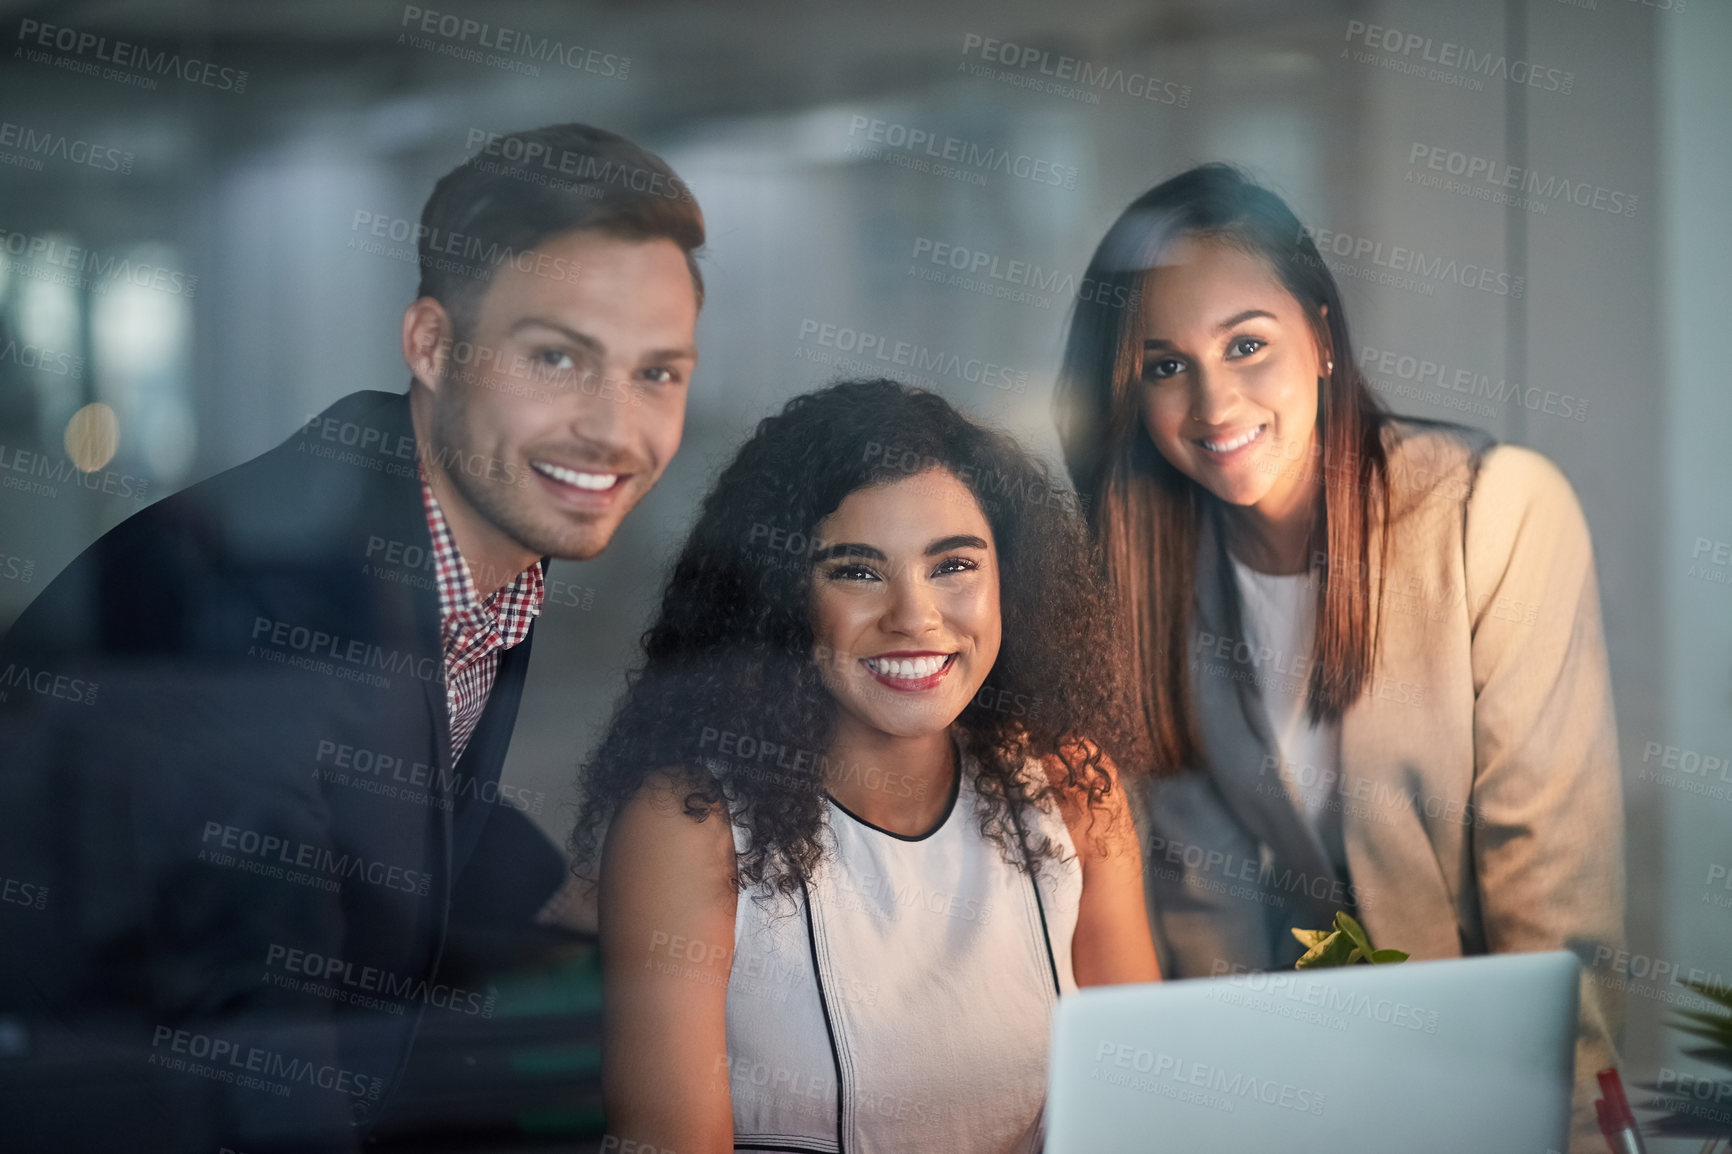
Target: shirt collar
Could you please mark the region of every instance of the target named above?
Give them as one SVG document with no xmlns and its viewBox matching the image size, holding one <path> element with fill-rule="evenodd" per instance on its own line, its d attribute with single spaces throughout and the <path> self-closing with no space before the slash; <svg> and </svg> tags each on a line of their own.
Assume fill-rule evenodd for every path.
<svg viewBox="0 0 1732 1154">
<path fill-rule="evenodd" d="M 479 606 L 490 607 L 508 601 L 518 609 L 522 627 L 517 638 L 506 638 L 508 646 L 517 642 L 540 610 L 545 590 L 543 561 L 537 560 L 484 601 L 480 599 L 468 565 L 458 549 L 440 505 L 433 492 L 424 468 L 417 465 L 431 542 L 442 625 Z"/>
</svg>

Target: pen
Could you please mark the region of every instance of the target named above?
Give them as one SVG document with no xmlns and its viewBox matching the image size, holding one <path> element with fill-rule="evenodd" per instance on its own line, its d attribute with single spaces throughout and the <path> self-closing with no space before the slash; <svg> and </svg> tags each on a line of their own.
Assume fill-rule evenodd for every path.
<svg viewBox="0 0 1732 1154">
<path fill-rule="evenodd" d="M 1595 1102 L 1598 1123 L 1612 1154 L 1646 1154 L 1616 1068 L 1607 1068 L 1597 1074 L 1603 1097 Z"/>
</svg>

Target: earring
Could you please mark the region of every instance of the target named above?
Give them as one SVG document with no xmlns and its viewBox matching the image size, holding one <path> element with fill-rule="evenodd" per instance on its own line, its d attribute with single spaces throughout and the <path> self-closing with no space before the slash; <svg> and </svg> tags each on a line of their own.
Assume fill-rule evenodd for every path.
<svg viewBox="0 0 1732 1154">
<path fill-rule="evenodd" d="M 1326 372 L 1332 375 L 1333 369 L 1333 360 L 1331 359 L 1327 361 L 1327 365 Z"/>
</svg>

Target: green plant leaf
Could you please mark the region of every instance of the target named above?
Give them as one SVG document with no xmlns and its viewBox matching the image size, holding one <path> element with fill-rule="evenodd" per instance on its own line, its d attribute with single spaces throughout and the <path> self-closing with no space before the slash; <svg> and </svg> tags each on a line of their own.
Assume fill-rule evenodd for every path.
<svg viewBox="0 0 1732 1154">
<path fill-rule="evenodd" d="M 1307 930 L 1295 928 L 1290 931 L 1296 939 L 1309 950 L 1327 939 L 1331 931 L 1323 930 Z"/>
<path fill-rule="evenodd" d="M 1718 1047 L 1732 1049 L 1732 1016 L 1696 1010 L 1677 1010 L 1670 1025 L 1682 1032 L 1715 1043 Z"/>
<path fill-rule="evenodd" d="M 1374 951 L 1366 932 L 1359 922 L 1343 911 L 1338 911 L 1336 915 L 1336 927 L 1348 936 L 1363 955 L 1369 957 Z"/>
<path fill-rule="evenodd" d="M 1645 1109 L 1670 1111 L 1667 1115 L 1646 1124 L 1644 1128 L 1657 1135 L 1699 1138 L 1732 1136 L 1725 1112 L 1704 1107 L 1703 1101 L 1677 1094 L 1675 1086 L 1663 1091 L 1655 1084 L 1645 1084 L 1642 1088 L 1662 1095 L 1642 1105 Z M 1683 1052 L 1694 1060 L 1732 1068 L 1732 1015 L 1719 1012 L 1690 1009 L 1678 1011 L 1668 1024 L 1680 1033 L 1707 1040 L 1712 1046 L 1683 1047 Z M 1715 983 L 1681 979 L 1678 984 L 1719 1005 L 1732 1010 L 1732 987 Z M 1732 1083 L 1722 1082 L 1715 1087 L 1714 1101 L 1732 1096 Z"/>
<path fill-rule="evenodd" d="M 1344 935 L 1338 933 L 1331 935 L 1331 940 L 1326 947 L 1324 957 L 1324 964 L 1332 966 L 1339 966 L 1348 964 L 1348 959 L 1353 948 L 1351 940 Z"/>
<path fill-rule="evenodd" d="M 1296 963 L 1295 969 L 1317 968 L 1332 964 L 1324 960 L 1332 945 L 1338 935 L 1324 933 L 1323 937 L 1308 949 Z"/>
<path fill-rule="evenodd" d="M 1409 953 L 1393 949 L 1382 949 L 1373 952 L 1370 959 L 1372 963 L 1384 964 L 1404 962 L 1410 957 Z"/>
<path fill-rule="evenodd" d="M 1355 946 L 1348 955 L 1344 965 L 1350 965 L 1362 961 L 1365 957 L 1358 946 Z"/>
<path fill-rule="evenodd" d="M 1724 1047 L 1690 1047 L 1683 1050 L 1684 1055 L 1694 1060 L 1732 1069 L 1732 1050 Z"/>
<path fill-rule="evenodd" d="M 1699 1026 L 1684 1022 L 1674 1022 L 1674 1028 L 1684 1033 L 1713 1042 L 1722 1047 L 1732 1047 L 1732 1025 L 1722 1024 L 1711 1026 Z"/>
<path fill-rule="evenodd" d="M 1692 1010 L 1679 1010 L 1675 1013 L 1682 1019 L 1710 1029 L 1725 1031 L 1732 1037 L 1732 1017 L 1711 1012 Z"/>
<path fill-rule="evenodd" d="M 1683 979 L 1678 982 L 1701 996 L 1732 1010 L 1732 986 L 1724 986 L 1713 983 L 1687 979 Z"/>
<path fill-rule="evenodd" d="M 1335 967 L 1347 964 L 1347 958 L 1353 947 L 1351 940 L 1339 932 L 1329 933 L 1296 962 L 1296 969 L 1305 969 Z"/>
</svg>

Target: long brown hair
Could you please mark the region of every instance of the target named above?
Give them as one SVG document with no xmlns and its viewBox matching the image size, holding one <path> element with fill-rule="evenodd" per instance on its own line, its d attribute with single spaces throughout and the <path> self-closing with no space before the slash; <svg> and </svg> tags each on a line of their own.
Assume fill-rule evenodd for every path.
<svg viewBox="0 0 1732 1154">
<path fill-rule="evenodd" d="M 1226 243 L 1261 258 L 1300 305 L 1334 364 L 1320 384 L 1315 456 L 1320 453 L 1318 507 L 1307 552 L 1318 599 L 1307 707 L 1313 721 L 1338 719 L 1370 682 L 1376 651 L 1376 581 L 1383 565 L 1371 565 L 1375 518 L 1387 518 L 1387 463 L 1382 434 L 1387 415 L 1354 363 L 1344 309 L 1334 279 L 1298 219 L 1279 197 L 1227 164 L 1208 164 L 1188 170 L 1141 195 L 1115 221 L 1091 258 L 1084 282 L 1094 287 L 1073 313 L 1058 386 L 1057 416 L 1068 468 L 1102 546 L 1112 595 L 1128 631 L 1135 702 L 1147 725 L 1157 772 L 1173 773 L 1196 763 L 1201 745 L 1190 688 L 1187 649 L 1194 604 L 1197 553 L 1203 516 L 1218 512 L 1219 501 L 1165 460 L 1144 428 L 1139 401 L 1142 349 L 1138 303 L 1161 251 L 1182 236 Z M 1227 581 L 1229 605 L 1237 594 Z"/>
</svg>

